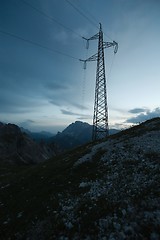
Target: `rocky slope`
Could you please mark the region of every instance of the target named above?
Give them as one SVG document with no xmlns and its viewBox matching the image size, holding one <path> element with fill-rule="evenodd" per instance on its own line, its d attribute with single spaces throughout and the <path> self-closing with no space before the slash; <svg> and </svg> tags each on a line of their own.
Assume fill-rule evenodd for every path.
<svg viewBox="0 0 160 240">
<path fill-rule="evenodd" d="M 0 161 L 8 162 L 13 163 L 23 163 L 27 164 L 32 163 L 37 163 L 42 162 L 50 158 L 54 154 L 49 147 L 45 144 L 38 144 L 34 141 L 26 134 L 22 133 L 19 127 L 13 124 L 6 124 L 0 123 Z"/>
<path fill-rule="evenodd" d="M 37 166 L 19 171 L 3 166 L 3 174 L 1 170 L 1 184 L 0 191 L 2 198 L 0 201 L 2 235 L 1 239 L 23 239 L 34 240 L 39 239 L 43 240 L 52 239 L 101 239 L 118 240 L 147 239 L 156 240 L 160 239 L 160 150 L 160 118 L 156 118 L 137 126 L 109 137 L 106 141 L 87 145 L 62 156 L 58 158 Z M 23 199 L 19 197 L 23 195 Z"/>
</svg>

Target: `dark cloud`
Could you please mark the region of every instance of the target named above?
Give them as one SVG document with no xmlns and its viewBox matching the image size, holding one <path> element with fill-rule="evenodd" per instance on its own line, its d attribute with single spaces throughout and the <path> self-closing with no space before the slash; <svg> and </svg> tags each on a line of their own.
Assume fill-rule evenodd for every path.
<svg viewBox="0 0 160 240">
<path fill-rule="evenodd" d="M 92 119 L 92 116 L 90 115 L 85 115 L 80 117 L 76 118 L 79 120 L 81 120 Z"/>
<path fill-rule="evenodd" d="M 56 90 L 56 91 L 59 90 L 66 90 L 69 88 L 67 86 L 60 84 L 56 82 L 50 82 L 51 83 L 47 83 L 45 86 L 46 88 L 53 91 Z"/>
<path fill-rule="evenodd" d="M 88 110 L 88 108 L 87 107 L 83 105 L 78 103 L 78 101 L 76 102 L 72 100 L 71 99 L 71 95 L 74 100 L 75 98 L 74 93 L 68 93 L 70 92 L 63 94 L 61 94 L 60 92 L 56 94 L 56 95 L 55 97 L 53 93 L 53 96 L 48 96 L 49 100 L 49 104 L 50 103 L 54 105 L 59 107 L 61 106 L 65 107 L 69 106 L 76 109 L 81 110 Z"/>
<path fill-rule="evenodd" d="M 59 103 L 57 99 L 55 100 L 51 100 L 48 102 L 54 105 L 60 107 L 58 106 L 62 106 L 61 103 Z"/>
<path fill-rule="evenodd" d="M 62 114 L 67 115 L 73 116 L 77 116 L 77 119 L 81 120 L 85 119 L 89 119 L 92 117 L 89 115 L 76 113 L 71 111 L 66 111 L 68 110 L 61 109 Z"/>
<path fill-rule="evenodd" d="M 72 103 L 72 105 L 81 110 L 88 110 L 88 108 L 87 107 L 77 103 Z"/>
<path fill-rule="evenodd" d="M 35 109 L 38 105 L 39 104 L 35 101 L 29 98 L 28 98 L 11 93 L 9 96 L 5 95 L 0 95 L 0 113 L 15 113 L 13 114 L 35 112 Z"/>
<path fill-rule="evenodd" d="M 128 123 L 134 123 L 132 124 L 142 122 L 152 118 L 159 117 L 160 115 L 160 108 L 157 108 L 152 111 L 149 111 L 149 110 L 144 113 L 142 113 L 138 115 L 135 117 L 130 118 L 125 122 Z"/>
<path fill-rule="evenodd" d="M 130 110 L 127 112 L 135 114 L 139 113 L 143 113 L 147 111 L 145 110 L 149 110 L 146 108 L 135 108 Z"/>
<path fill-rule="evenodd" d="M 80 114 L 78 113 L 76 113 L 69 111 L 61 109 L 62 114 L 66 115 L 77 116 Z"/>
</svg>

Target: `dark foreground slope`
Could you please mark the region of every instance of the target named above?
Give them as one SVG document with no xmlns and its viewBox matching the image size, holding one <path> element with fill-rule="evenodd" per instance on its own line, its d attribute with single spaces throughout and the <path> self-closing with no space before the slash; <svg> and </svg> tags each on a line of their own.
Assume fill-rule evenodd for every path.
<svg viewBox="0 0 160 240">
<path fill-rule="evenodd" d="M 56 159 L 30 167 L 20 167 L 1 165 L 0 178 L 0 210 L 1 214 L 0 223 L 0 239 L 26 239 L 30 240 L 57 239 L 143 239 L 159 240 L 160 236 L 160 210 L 159 206 L 160 200 L 160 174 L 159 170 L 160 156 L 160 117 L 146 122 L 138 126 L 109 137 L 105 142 L 98 143 L 95 145 L 87 145 Z"/>
</svg>

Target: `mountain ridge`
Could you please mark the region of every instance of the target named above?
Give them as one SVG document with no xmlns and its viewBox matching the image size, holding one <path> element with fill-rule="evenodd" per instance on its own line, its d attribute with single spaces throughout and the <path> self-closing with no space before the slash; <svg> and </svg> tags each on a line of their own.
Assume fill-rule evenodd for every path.
<svg viewBox="0 0 160 240">
<path fill-rule="evenodd" d="M 75 122 L 68 125 L 62 132 L 58 132 L 52 139 L 52 141 L 56 143 L 59 146 L 60 150 L 60 151 L 64 151 L 73 149 L 74 148 L 90 142 L 92 141 L 92 136 L 93 126 L 85 122 L 77 121 L 75 121 Z M 116 133 L 120 131 L 116 129 L 109 129 L 109 134 L 111 134 L 111 135 Z"/>
<path fill-rule="evenodd" d="M 33 164 L 37 163 L 42 162 L 48 159 L 55 154 L 54 153 L 47 145 L 43 143 L 39 144 L 32 140 L 27 134 L 22 132 L 20 128 L 17 125 L 9 123 L 8 124 L 0 123 L 0 161 L 2 161 L 14 164 Z"/>
<path fill-rule="evenodd" d="M 48 132 L 43 131 L 39 132 L 32 132 L 28 130 L 21 127 L 20 129 L 16 124 L 7 123 L 9 124 L 0 123 L 0 133 L 1 131 L 0 140 L 0 144 L 1 146 L 0 151 L 0 155 L 1 153 L 0 159 L 6 161 L 17 164 L 33 164 L 37 163 L 42 162 L 53 156 L 60 154 L 63 152 L 67 151 L 87 143 L 91 141 L 92 131 L 92 126 L 87 123 L 79 121 L 74 122 L 76 123 L 72 123 L 64 129 L 61 133 L 59 132 L 55 136 Z"/>
</svg>

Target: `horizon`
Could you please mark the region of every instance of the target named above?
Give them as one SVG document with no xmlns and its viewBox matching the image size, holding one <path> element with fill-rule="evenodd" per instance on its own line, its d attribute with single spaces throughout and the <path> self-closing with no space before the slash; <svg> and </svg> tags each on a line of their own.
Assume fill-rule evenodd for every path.
<svg viewBox="0 0 160 240">
<path fill-rule="evenodd" d="M 33 128 L 33 130 L 30 128 L 25 128 L 21 126 L 20 126 L 17 124 L 10 122 L 4 122 L 0 121 L 0 123 L 5 124 L 12 124 L 17 125 L 20 129 L 23 128 L 23 129 L 28 131 L 32 133 L 40 133 L 44 132 L 49 133 L 55 135 L 59 132 L 61 132 L 66 129 L 66 128 L 72 124 L 75 124 L 76 122 L 85 123 L 89 124 L 90 126 L 94 126 L 88 123 L 83 121 L 79 121 L 71 122 L 69 125 L 65 126 L 61 126 L 61 129 L 57 129 L 57 131 L 56 132 L 49 129 L 48 130 L 46 129 L 40 129 L 36 131 Z M 124 128 L 120 128 L 110 127 L 109 125 L 109 130 L 117 130 L 122 131 L 130 128 L 141 124 L 148 120 L 151 120 L 155 118 L 149 118 L 144 121 L 137 123 L 132 124 L 134 125 L 125 126 Z"/>
</svg>

